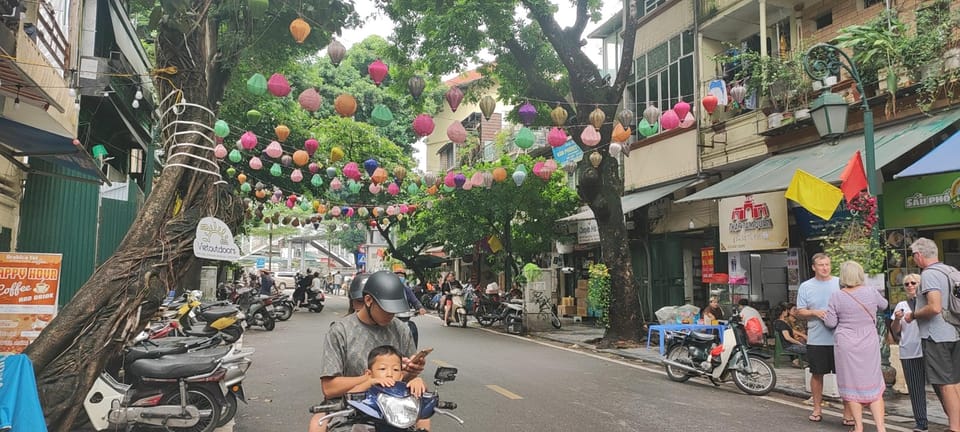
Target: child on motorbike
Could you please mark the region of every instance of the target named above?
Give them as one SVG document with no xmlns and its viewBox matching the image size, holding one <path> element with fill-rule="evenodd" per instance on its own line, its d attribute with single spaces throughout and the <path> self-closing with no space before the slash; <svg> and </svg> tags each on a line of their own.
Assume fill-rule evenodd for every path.
<svg viewBox="0 0 960 432">
<path fill-rule="evenodd" d="M 393 346 L 388 345 L 385 345 L 374 348 L 368 355 L 368 367 L 364 374 L 369 378 L 364 382 L 357 385 L 348 391 L 354 393 L 364 392 L 374 385 L 379 385 L 383 387 L 391 387 L 395 385 L 397 381 L 401 381 L 404 374 L 402 370 L 401 362 L 402 356 Z M 406 383 L 410 393 L 417 397 L 421 397 L 426 390 L 426 386 L 423 379 L 419 377 L 416 377 L 411 379 Z"/>
</svg>

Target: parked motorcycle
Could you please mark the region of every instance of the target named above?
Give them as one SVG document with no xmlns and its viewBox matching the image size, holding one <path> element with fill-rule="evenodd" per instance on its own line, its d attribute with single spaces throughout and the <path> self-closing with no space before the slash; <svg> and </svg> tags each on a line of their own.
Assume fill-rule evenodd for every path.
<svg viewBox="0 0 960 432">
<path fill-rule="evenodd" d="M 669 344 L 663 361 L 668 378 L 677 382 L 684 382 L 692 377 L 699 376 L 707 377 L 716 386 L 732 377 L 733 381 L 740 390 L 751 395 L 766 395 L 775 388 L 776 376 L 774 369 L 762 359 L 770 358 L 764 353 L 750 348 L 747 336 L 739 315 L 734 315 L 729 321 L 721 339 L 718 335 L 695 332 L 674 334 Z"/>
<path fill-rule="evenodd" d="M 276 321 L 287 321 L 292 317 L 295 306 L 294 302 L 289 295 L 284 294 L 277 294 L 271 297 L 271 301 L 274 307 L 273 308 L 272 315 Z"/>
<path fill-rule="evenodd" d="M 319 288 L 314 288 L 312 287 L 308 288 L 306 293 L 307 297 L 307 306 L 310 311 L 319 313 L 323 310 L 324 306 L 325 296 L 323 290 Z"/>
<path fill-rule="evenodd" d="M 228 343 L 232 343 L 239 339 L 243 332 L 243 328 L 238 321 L 240 317 L 240 311 L 234 306 L 225 301 L 205 305 L 200 302 L 201 292 L 194 290 L 184 293 L 183 302 L 179 306 L 173 320 L 178 323 L 179 332 L 165 332 L 175 334 L 180 333 L 189 336 L 209 337 L 218 334 L 222 334 L 224 341 Z M 177 304 L 172 302 L 172 306 Z"/>
<path fill-rule="evenodd" d="M 499 295 L 494 294 L 477 293 L 476 309 L 473 313 L 482 327 L 489 327 L 497 321 L 502 321 L 508 333 L 515 334 L 522 334 L 525 329 L 523 323 L 523 306 L 522 299 L 501 299 Z"/>
<path fill-rule="evenodd" d="M 359 426 L 364 430 L 382 432 L 416 431 L 415 425 L 418 420 L 430 418 L 437 413 L 451 418 L 462 425 L 464 421 L 450 411 L 458 407 L 454 402 L 441 401 L 437 392 L 426 392 L 419 398 L 411 395 L 404 382 L 399 382 L 392 387 L 373 386 L 364 393 L 349 394 L 340 400 L 322 404 L 310 408 L 311 413 L 326 413 L 318 422 L 330 421 L 327 430 L 334 431 L 347 431 Z M 458 369 L 450 367 L 437 367 L 434 384 L 439 387 L 446 382 L 455 380 Z"/>
<path fill-rule="evenodd" d="M 269 296 L 262 296 L 250 288 L 245 288 L 238 291 L 239 296 L 237 300 L 237 305 L 244 314 L 246 318 L 247 326 L 260 326 L 269 331 L 274 330 L 276 322 L 272 314 L 273 308 L 272 302 Z"/>
</svg>

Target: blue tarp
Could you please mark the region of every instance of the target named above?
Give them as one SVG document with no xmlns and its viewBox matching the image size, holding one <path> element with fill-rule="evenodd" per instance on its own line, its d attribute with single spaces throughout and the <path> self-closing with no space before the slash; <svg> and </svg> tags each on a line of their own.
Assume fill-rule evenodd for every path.
<svg viewBox="0 0 960 432">
<path fill-rule="evenodd" d="M 928 175 L 956 171 L 960 171 L 960 131 L 958 131 L 932 150 L 926 155 L 905 169 L 894 176 L 895 178 Z"/>
<path fill-rule="evenodd" d="M 83 148 L 79 148 L 73 145 L 73 138 L 65 137 L 4 118 L 0 117 L 0 142 L 15 150 L 14 156 L 24 156 L 39 158 L 96 179 L 101 179 L 100 171 L 92 158 Z"/>
</svg>

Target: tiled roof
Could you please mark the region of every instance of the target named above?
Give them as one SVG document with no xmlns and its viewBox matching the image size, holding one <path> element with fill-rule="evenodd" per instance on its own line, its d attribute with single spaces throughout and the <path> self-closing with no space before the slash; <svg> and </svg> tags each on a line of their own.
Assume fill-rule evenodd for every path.
<svg viewBox="0 0 960 432">
<path fill-rule="evenodd" d="M 483 76 L 478 71 L 474 70 L 470 70 L 451 79 L 446 81 L 445 84 L 449 86 L 458 86 L 479 80 Z"/>
</svg>

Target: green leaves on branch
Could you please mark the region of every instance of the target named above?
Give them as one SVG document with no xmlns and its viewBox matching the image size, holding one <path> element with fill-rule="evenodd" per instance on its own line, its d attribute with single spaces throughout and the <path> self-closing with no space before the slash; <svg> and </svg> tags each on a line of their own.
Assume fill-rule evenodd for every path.
<svg viewBox="0 0 960 432">
<path fill-rule="evenodd" d="M 610 326 L 609 317 L 609 308 L 611 300 L 611 285 L 609 271 L 604 263 L 589 265 L 588 298 L 589 305 L 599 312 L 598 323 L 602 328 L 607 328 Z"/>
</svg>

